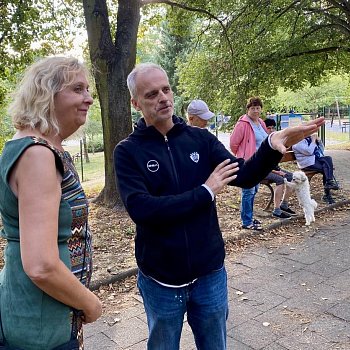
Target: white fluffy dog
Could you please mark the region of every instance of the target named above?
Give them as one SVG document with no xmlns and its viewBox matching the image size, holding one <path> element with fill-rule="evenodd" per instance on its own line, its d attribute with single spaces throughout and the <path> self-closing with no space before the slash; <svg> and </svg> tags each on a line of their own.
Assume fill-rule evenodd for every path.
<svg viewBox="0 0 350 350">
<path fill-rule="evenodd" d="M 291 182 L 288 182 L 287 179 L 284 179 L 285 184 L 289 187 L 294 190 L 300 205 L 303 209 L 306 222 L 306 226 L 310 225 L 310 223 L 315 221 L 314 212 L 317 206 L 317 202 L 311 198 L 310 191 L 310 187 L 308 179 L 304 172 L 300 171 L 295 171 L 297 172 L 293 172 L 293 177 Z"/>
</svg>

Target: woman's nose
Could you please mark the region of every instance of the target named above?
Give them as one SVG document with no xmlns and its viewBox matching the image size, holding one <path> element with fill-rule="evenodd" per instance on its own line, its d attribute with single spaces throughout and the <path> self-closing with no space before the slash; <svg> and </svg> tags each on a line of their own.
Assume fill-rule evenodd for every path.
<svg viewBox="0 0 350 350">
<path fill-rule="evenodd" d="M 84 101 L 85 102 L 91 105 L 92 103 L 93 105 L 93 99 L 89 91 L 86 91 Z"/>
</svg>

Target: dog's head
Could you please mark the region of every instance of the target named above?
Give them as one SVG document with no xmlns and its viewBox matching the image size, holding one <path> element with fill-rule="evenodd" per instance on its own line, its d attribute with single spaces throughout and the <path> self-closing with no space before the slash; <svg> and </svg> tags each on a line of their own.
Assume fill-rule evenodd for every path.
<svg viewBox="0 0 350 350">
<path fill-rule="evenodd" d="M 293 176 L 292 181 L 293 183 L 300 184 L 308 181 L 308 179 L 304 172 L 300 171 L 295 171 L 297 172 L 293 172 Z"/>
</svg>

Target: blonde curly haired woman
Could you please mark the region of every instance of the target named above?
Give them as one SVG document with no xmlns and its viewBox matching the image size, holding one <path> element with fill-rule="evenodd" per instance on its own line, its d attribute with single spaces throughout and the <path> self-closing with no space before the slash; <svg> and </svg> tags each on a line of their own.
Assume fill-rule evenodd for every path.
<svg viewBox="0 0 350 350">
<path fill-rule="evenodd" d="M 89 91 L 87 70 L 76 58 L 58 57 L 50 57 L 41 60 L 29 67 L 15 95 L 9 110 L 17 131 L 12 140 L 7 142 L 0 159 L 0 208 L 3 224 L 2 236 L 8 241 L 5 251 L 5 264 L 0 276 L 0 310 L 1 318 L 0 341 L 10 347 L 28 350 L 75 349 L 83 349 L 82 330 L 82 323 L 94 322 L 102 313 L 101 301 L 87 288 L 91 274 L 91 235 L 87 225 L 88 202 L 83 191 L 70 156 L 62 147 L 62 141 L 72 134 L 85 123 L 88 111 L 93 101 Z"/>
</svg>

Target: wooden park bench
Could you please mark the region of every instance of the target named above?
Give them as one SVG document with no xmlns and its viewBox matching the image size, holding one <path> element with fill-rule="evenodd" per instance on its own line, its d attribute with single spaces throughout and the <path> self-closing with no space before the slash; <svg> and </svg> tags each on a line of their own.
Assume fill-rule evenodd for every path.
<svg viewBox="0 0 350 350">
<path fill-rule="evenodd" d="M 347 132 L 347 128 L 350 127 L 350 122 L 348 121 L 343 121 L 341 125 L 341 132 Z"/>
<path fill-rule="evenodd" d="M 72 154 L 72 159 L 74 163 L 78 161 L 79 161 L 81 155 L 79 154 L 81 153 L 77 153 L 73 155 Z"/>
<path fill-rule="evenodd" d="M 273 203 L 274 199 L 274 189 L 272 186 L 273 182 L 269 180 L 265 179 L 264 179 L 259 183 L 263 185 L 264 185 L 268 188 L 269 192 L 269 197 L 268 202 L 264 209 L 264 211 L 268 211 Z M 296 162 L 294 151 L 290 150 L 285 153 L 279 163 L 292 162 Z M 314 171 L 305 171 L 303 170 L 310 182 L 314 175 L 319 174 L 320 174 L 320 172 Z"/>
</svg>

